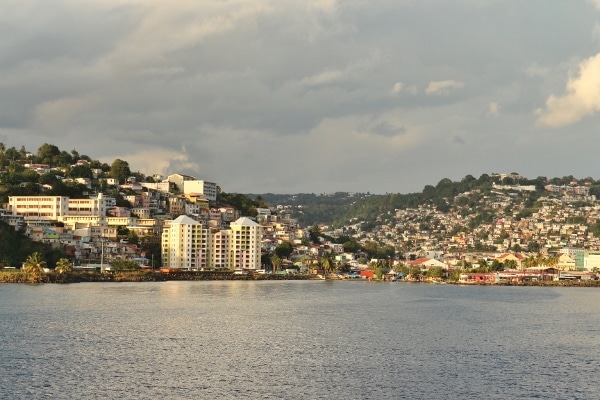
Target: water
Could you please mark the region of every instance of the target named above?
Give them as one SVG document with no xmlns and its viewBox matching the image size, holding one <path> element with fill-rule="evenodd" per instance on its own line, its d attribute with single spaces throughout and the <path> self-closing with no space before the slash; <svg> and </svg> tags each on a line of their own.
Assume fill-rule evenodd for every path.
<svg viewBox="0 0 600 400">
<path fill-rule="evenodd" d="M 600 289 L 591 288 L 491 287 L 392 283 L 321 281 L 219 281 L 215 282 L 106 283 L 37 286 L 10 284 L 0 286 L 0 397 L 8 399 L 366 399 L 509 399 L 514 398 L 583 399 L 600 398 Z"/>
</svg>

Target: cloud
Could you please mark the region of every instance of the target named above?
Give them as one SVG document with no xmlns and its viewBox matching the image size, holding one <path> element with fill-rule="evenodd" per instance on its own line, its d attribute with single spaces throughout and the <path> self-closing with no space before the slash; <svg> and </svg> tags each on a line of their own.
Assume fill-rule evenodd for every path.
<svg viewBox="0 0 600 400">
<path fill-rule="evenodd" d="M 404 134 L 407 129 L 402 126 L 396 126 L 386 121 L 382 121 L 372 126 L 370 130 L 377 135 L 388 137 L 392 137 Z"/>
<path fill-rule="evenodd" d="M 345 72 L 340 70 L 327 70 L 322 72 L 305 78 L 301 80 L 300 84 L 308 86 L 318 86 L 330 84 L 335 83 L 343 79 L 345 75 Z"/>
<path fill-rule="evenodd" d="M 399 94 L 403 89 L 404 88 L 404 84 L 401 82 L 396 82 L 393 87 L 391 91 L 391 93 L 395 95 L 395 94 Z"/>
<path fill-rule="evenodd" d="M 316 10 L 326 13 L 332 13 L 336 10 L 337 6 L 337 1 L 335 0 L 313 0 L 313 1 L 309 3 L 309 7 Z"/>
<path fill-rule="evenodd" d="M 600 0 L 589 0 L 589 2 L 593 4 L 599 11 L 600 9 Z"/>
<path fill-rule="evenodd" d="M 464 145 L 465 143 L 465 141 L 462 137 L 458 136 L 454 136 L 452 141 L 457 144 Z"/>
<path fill-rule="evenodd" d="M 552 95 L 546 100 L 546 109 L 539 111 L 538 125 L 546 126 L 555 128 L 575 123 L 587 116 L 593 115 L 595 112 L 600 111 L 600 53 L 595 56 L 588 58 L 579 64 L 579 72 L 577 76 L 569 78 L 566 87 L 566 94 L 559 97 Z"/>
<path fill-rule="evenodd" d="M 441 95 L 449 93 L 449 89 L 456 89 L 464 87 L 465 85 L 463 82 L 451 80 L 446 80 L 442 81 L 431 81 L 425 91 L 426 94 L 430 95 L 432 94 Z"/>
<path fill-rule="evenodd" d="M 499 113 L 500 108 L 499 104 L 495 102 L 491 102 L 488 107 L 488 115 L 496 116 L 500 114 Z"/>
<path fill-rule="evenodd" d="M 166 176 L 174 171 L 180 171 L 185 174 L 196 175 L 200 172 L 199 164 L 190 159 L 190 155 L 186 153 L 184 149 L 180 152 L 158 148 L 144 149 L 132 153 L 117 155 L 112 159 L 103 160 L 110 165 L 114 159 L 119 158 L 127 161 L 130 165 L 146 175 L 150 175 L 158 173 Z"/>
<path fill-rule="evenodd" d="M 182 172 L 217 182 L 228 190 L 255 192 L 366 190 L 377 192 L 413 190 L 445 177 L 458 178 L 513 167 L 514 159 L 490 159 L 489 154 L 508 142 L 519 143 L 528 165 L 521 172 L 532 175 L 575 174 L 577 170 L 563 171 L 548 157 L 531 162 L 524 154 L 539 154 L 542 134 L 550 152 L 572 139 L 559 131 L 542 133 L 530 122 L 559 110 L 544 106 L 549 94 L 562 98 L 567 69 L 598 51 L 599 19 L 590 2 L 558 2 L 541 13 L 528 2 L 512 2 L 510 8 L 497 0 L 385 0 L 381 2 L 325 0 L 231 0 L 223 1 L 105 0 L 84 3 L 68 0 L 48 2 L 8 1 L 0 14 L 0 139 L 8 145 L 35 150 L 45 142 L 105 160 L 124 159 L 144 173 Z M 599 144 L 594 121 L 590 118 L 571 134 L 592 144 L 581 151 L 591 152 Z M 595 166 L 584 157 L 563 155 L 565 163 L 585 171 Z M 532 117 L 531 109 L 542 106 L 539 117 Z M 427 164 L 415 171 L 414 166 L 420 164 L 427 153 Z M 579 107 L 590 113 L 594 106 Z"/>
</svg>

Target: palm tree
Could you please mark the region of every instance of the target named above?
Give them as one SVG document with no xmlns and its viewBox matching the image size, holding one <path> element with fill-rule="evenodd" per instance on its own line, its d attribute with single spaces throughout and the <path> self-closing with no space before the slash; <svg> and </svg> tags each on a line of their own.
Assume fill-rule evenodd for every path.
<svg viewBox="0 0 600 400">
<path fill-rule="evenodd" d="M 516 269 L 518 265 L 517 261 L 513 259 L 508 259 L 503 261 L 505 268 L 510 269 Z"/>
<path fill-rule="evenodd" d="M 335 268 L 335 262 L 333 259 L 332 255 L 328 252 L 321 260 L 321 265 L 323 269 L 324 269 L 326 273 L 331 273 Z"/>
<path fill-rule="evenodd" d="M 281 267 L 282 261 L 280 257 L 276 255 L 273 255 L 271 258 L 271 263 L 273 267 L 273 272 L 276 273 L 279 269 Z"/>
<path fill-rule="evenodd" d="M 38 276 L 44 273 L 44 269 L 46 265 L 46 263 L 42 258 L 39 252 L 35 252 L 27 257 L 23 265 L 23 271 L 30 275 Z"/>
<path fill-rule="evenodd" d="M 545 265 L 546 265 L 549 267 L 555 267 L 558 265 L 559 261 L 559 256 L 556 254 L 546 257 L 545 261 Z"/>
<path fill-rule="evenodd" d="M 72 266 L 71 262 L 67 259 L 65 258 L 61 258 L 56 264 L 55 271 L 60 274 L 62 274 L 72 272 Z"/>
<path fill-rule="evenodd" d="M 531 268 L 537 265 L 538 264 L 538 260 L 537 257 L 529 256 L 531 257 L 527 257 L 522 263 L 524 269 Z"/>
</svg>

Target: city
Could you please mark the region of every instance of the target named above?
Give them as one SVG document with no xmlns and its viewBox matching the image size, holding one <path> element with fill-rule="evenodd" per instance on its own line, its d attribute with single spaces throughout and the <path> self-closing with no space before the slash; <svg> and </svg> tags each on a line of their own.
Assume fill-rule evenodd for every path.
<svg viewBox="0 0 600 400">
<path fill-rule="evenodd" d="M 299 225 L 297 215 L 306 209 L 301 205 L 263 203 L 246 215 L 237 207 L 216 204 L 222 190 L 218 184 L 182 174 L 146 177 L 130 173 L 126 162 L 117 159 L 111 168 L 92 168 L 95 162 L 86 157 L 67 168 L 37 163 L 23 163 L 25 177 L 29 171 L 41 177 L 75 172 L 92 177 L 60 178 L 85 189 L 86 198 L 41 194 L 53 190 L 53 185 L 36 183 L 40 195 L 8 195 L 8 202 L 1 212 L 2 220 L 35 241 L 63 250 L 75 270 L 146 269 L 168 271 L 230 271 L 240 275 L 273 273 L 315 275 L 348 279 L 348 273 L 368 279 L 436 282 L 450 278 L 461 283 L 487 283 L 503 281 L 578 280 L 596 280 L 600 265 L 600 207 L 590 189 L 594 181 L 574 179 L 563 185 L 548 182 L 541 187 L 516 174 L 494 174 L 480 178 L 465 178 L 473 189 L 460 192 L 455 197 L 381 213 L 373 222 L 352 218 L 345 224 L 336 226 L 320 223 L 309 227 Z M 454 184 L 448 180 L 442 180 L 436 188 Z M 480 187 L 480 181 L 485 181 L 487 190 Z"/>
</svg>

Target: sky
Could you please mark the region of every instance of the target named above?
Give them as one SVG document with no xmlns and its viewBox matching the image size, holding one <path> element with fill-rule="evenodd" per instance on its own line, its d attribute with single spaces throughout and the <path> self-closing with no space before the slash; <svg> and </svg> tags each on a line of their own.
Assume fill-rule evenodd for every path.
<svg viewBox="0 0 600 400">
<path fill-rule="evenodd" d="M 131 169 L 146 175 L 180 173 L 216 183 L 227 193 L 324 193 L 340 191 L 369 192 L 376 194 L 417 192 L 446 178 L 458 181 L 467 175 L 516 172 L 528 178 L 569 176 L 600 179 L 600 8 L 598 0 L 97 0 L 2 0 L 0 10 L 0 143 L 34 152 L 45 142 L 110 164 L 117 158 L 128 162 Z"/>
</svg>

